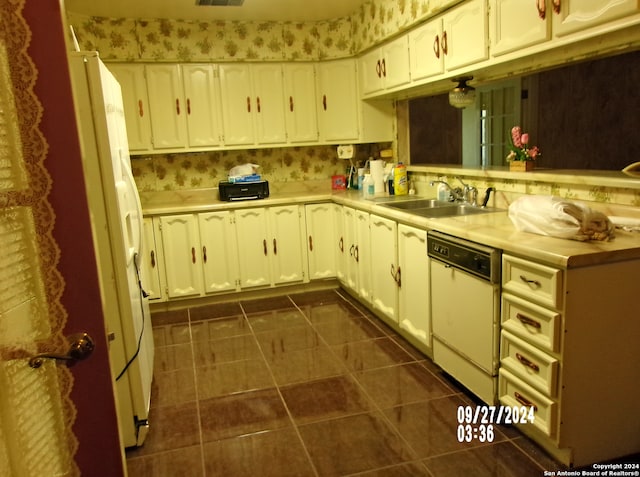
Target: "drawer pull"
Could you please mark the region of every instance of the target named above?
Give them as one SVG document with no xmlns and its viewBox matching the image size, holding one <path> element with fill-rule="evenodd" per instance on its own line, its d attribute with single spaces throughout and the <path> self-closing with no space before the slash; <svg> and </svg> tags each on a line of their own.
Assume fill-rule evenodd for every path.
<svg viewBox="0 0 640 477">
<path fill-rule="evenodd" d="M 527 277 L 523 275 L 520 275 L 520 279 L 524 282 L 530 285 L 534 285 L 539 288 L 540 286 L 541 288 L 541 284 L 539 281 L 535 280 L 527 279 Z"/>
<path fill-rule="evenodd" d="M 537 412 L 538 410 L 537 406 L 533 403 L 517 392 L 514 392 L 514 396 L 517 401 L 521 404 L 525 406 L 533 408 L 533 410 Z"/>
<path fill-rule="evenodd" d="M 339 241 L 339 248 L 340 252 L 344 253 L 344 239 L 342 236 Z"/>
<path fill-rule="evenodd" d="M 263 239 L 263 250 L 264 256 L 267 256 L 268 251 L 267 248 L 267 243 L 266 239 Z"/>
<path fill-rule="evenodd" d="M 192 247 L 191 249 L 192 259 L 192 263 L 195 264 L 196 262 L 196 254 L 195 247 Z"/>
<path fill-rule="evenodd" d="M 539 329 L 541 328 L 541 324 L 538 322 L 520 313 L 517 313 L 516 316 L 523 324 L 532 326 L 533 327 Z"/>
<path fill-rule="evenodd" d="M 533 370 L 537 372 L 539 372 L 539 366 L 525 357 L 519 353 L 516 353 L 516 357 L 523 365 L 527 366 Z"/>
</svg>

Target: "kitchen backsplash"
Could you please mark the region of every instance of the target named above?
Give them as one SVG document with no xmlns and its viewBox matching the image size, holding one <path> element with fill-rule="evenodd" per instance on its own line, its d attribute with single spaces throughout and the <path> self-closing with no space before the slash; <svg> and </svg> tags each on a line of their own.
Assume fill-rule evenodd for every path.
<svg viewBox="0 0 640 477">
<path fill-rule="evenodd" d="M 218 151 L 196 153 L 138 156 L 132 156 L 132 167 L 138 189 L 143 192 L 209 188 L 217 187 L 220 180 L 226 180 L 230 169 L 234 166 L 249 163 L 260 165 L 258 172 L 271 184 L 313 182 L 324 181 L 328 190 L 332 175 L 345 174 L 350 164 L 348 160 L 338 159 L 336 145 L 318 145 L 318 146 Z M 359 144 L 355 146 L 356 155 L 353 164 L 364 164 L 369 157 L 379 157 L 379 150 L 391 148 L 391 143 L 377 143 L 373 144 Z"/>
<path fill-rule="evenodd" d="M 418 195 L 430 197 L 436 197 L 435 187 L 431 186 L 430 182 L 437 179 L 446 181 L 456 188 L 462 185 L 456 178 L 462 176 L 464 182 L 478 188 L 478 200 L 482 201 L 487 188 L 492 186 L 496 192 L 492 193 L 489 205 L 500 208 L 507 208 L 511 202 L 523 195 L 529 194 L 552 195 L 567 199 L 588 202 L 600 209 L 606 210 L 611 206 L 622 206 L 625 210 L 625 215 L 640 216 L 640 209 L 629 211 L 627 207 L 640 208 L 640 189 L 614 186 L 593 185 L 593 175 L 588 181 L 584 178 L 590 175 L 589 171 L 560 171 L 563 177 L 561 183 L 549 178 L 542 179 L 534 173 L 506 173 L 515 177 L 496 177 L 479 170 L 473 172 L 469 170 L 462 173 L 441 174 L 436 172 L 411 172 L 409 176 Z"/>
<path fill-rule="evenodd" d="M 114 18 L 94 17 L 68 12 L 67 17 L 75 32 L 82 50 L 98 50 L 103 60 L 130 61 L 202 62 L 219 61 L 283 61 L 335 59 L 352 56 L 377 44 L 460 2 L 462 0 L 372 0 L 365 3 L 355 12 L 347 17 L 315 22 L 286 22 L 214 21 Z"/>
</svg>

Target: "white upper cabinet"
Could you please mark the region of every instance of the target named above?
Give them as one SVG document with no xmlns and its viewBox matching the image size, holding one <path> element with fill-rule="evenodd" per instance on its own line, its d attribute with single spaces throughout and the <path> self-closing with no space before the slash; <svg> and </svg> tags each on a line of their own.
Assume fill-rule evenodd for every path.
<svg viewBox="0 0 640 477">
<path fill-rule="evenodd" d="M 120 85 L 122 94 L 129 147 L 130 151 L 143 152 L 152 150 L 151 135 L 151 127 L 149 106 L 144 65 L 127 63 L 120 64 L 110 63 L 108 68 L 116 78 Z"/>
<path fill-rule="evenodd" d="M 361 92 L 365 95 L 386 89 L 389 89 L 409 83 L 411 79 L 409 59 L 409 37 L 405 35 L 380 47 L 375 49 L 361 57 L 359 62 Z"/>
<path fill-rule="evenodd" d="M 359 117 L 358 104 L 359 98 L 356 77 L 356 64 L 354 59 L 321 62 L 318 67 L 318 112 L 321 135 L 321 139 L 327 142 L 338 141 L 356 141 L 359 137 Z"/>
<path fill-rule="evenodd" d="M 319 137 L 316 100 L 317 96 L 316 89 L 316 69 L 314 64 L 308 63 L 291 63 L 283 65 L 284 81 L 284 96 L 287 134 L 288 143 L 317 142 Z"/>
<path fill-rule="evenodd" d="M 186 106 L 183 92 L 180 65 L 157 65 L 146 65 L 147 84 L 150 106 L 153 145 L 155 149 L 183 148 L 187 146 Z"/>
<path fill-rule="evenodd" d="M 551 26 L 550 15 L 546 10 L 543 0 L 539 3 L 531 1 L 515 0 L 491 0 L 490 21 L 491 53 L 496 56 L 547 41 L 551 38 Z"/>
<path fill-rule="evenodd" d="M 553 28 L 554 36 L 561 36 L 608 22 L 640 11 L 640 2 L 637 0 L 546 0 L 550 4 L 549 9 L 553 11 Z"/>
<path fill-rule="evenodd" d="M 440 48 L 440 41 L 442 34 L 442 23 L 440 19 L 428 22 L 413 30 L 409 33 L 410 59 L 411 76 L 413 80 L 422 79 L 438 75 L 444 72 L 444 56 Z"/>
<path fill-rule="evenodd" d="M 424 79 L 473 64 L 488 59 L 488 30 L 487 9 L 486 0 L 471 0 L 460 5 L 444 15 L 415 29 L 409 33 L 409 43 L 411 74 L 412 80 Z"/>
<path fill-rule="evenodd" d="M 221 145 L 222 127 L 220 113 L 220 93 L 216 79 L 217 65 L 207 65 L 194 64 L 192 65 L 181 65 L 184 88 L 186 115 L 188 130 L 188 143 L 190 147 L 203 147 Z"/>
<path fill-rule="evenodd" d="M 222 98 L 224 130 L 224 141 L 226 145 L 276 144 L 286 142 L 286 132 L 284 112 L 284 99 L 282 69 L 280 64 L 228 64 L 220 65 L 220 82 Z"/>
<path fill-rule="evenodd" d="M 443 32 L 441 38 L 441 49 L 445 59 L 445 70 L 450 71 L 479 62 L 488 58 L 488 21 L 486 0 L 471 0 L 459 6 L 443 16 Z"/>
</svg>

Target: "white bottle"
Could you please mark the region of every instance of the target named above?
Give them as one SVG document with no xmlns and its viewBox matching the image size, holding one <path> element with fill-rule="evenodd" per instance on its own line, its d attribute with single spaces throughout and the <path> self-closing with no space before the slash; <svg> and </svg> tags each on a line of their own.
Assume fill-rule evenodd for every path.
<svg viewBox="0 0 640 477">
<path fill-rule="evenodd" d="M 450 194 L 449 191 L 448 187 L 443 183 L 438 183 L 437 190 L 437 200 L 442 201 L 449 201 Z"/>
<path fill-rule="evenodd" d="M 373 196 L 375 192 L 375 188 L 373 180 L 370 174 L 366 174 L 364 175 L 363 186 L 363 192 L 365 196 Z"/>
</svg>

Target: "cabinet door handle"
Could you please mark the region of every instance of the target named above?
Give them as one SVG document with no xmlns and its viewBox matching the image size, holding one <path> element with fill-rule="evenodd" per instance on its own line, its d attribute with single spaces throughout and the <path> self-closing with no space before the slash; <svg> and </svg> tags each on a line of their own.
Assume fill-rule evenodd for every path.
<svg viewBox="0 0 640 477">
<path fill-rule="evenodd" d="M 138 100 L 138 104 L 139 116 L 142 117 L 144 116 L 144 111 L 143 102 L 142 100 Z"/>
<path fill-rule="evenodd" d="M 355 248 L 355 259 L 358 264 L 359 262 L 359 246 L 356 245 Z"/>
<path fill-rule="evenodd" d="M 273 240 L 273 251 L 274 255 L 277 255 L 277 240 L 275 237 Z"/>
<path fill-rule="evenodd" d="M 354 257 L 355 244 L 352 244 L 350 248 L 350 256 Z"/>
<path fill-rule="evenodd" d="M 247 107 L 247 112 L 250 113 L 251 111 L 251 101 L 249 96 L 248 95 L 246 99 Z"/>
<path fill-rule="evenodd" d="M 440 42 L 439 35 L 436 35 L 434 41 L 433 46 L 433 50 L 436 57 L 437 58 L 439 59 L 440 57 Z"/>
<path fill-rule="evenodd" d="M 386 60 L 384 59 L 383 58 L 381 64 L 381 68 L 382 76 L 385 77 L 386 77 Z"/>
<path fill-rule="evenodd" d="M 533 403 L 517 392 L 514 392 L 514 396 L 517 401 L 524 406 L 533 408 L 536 412 L 538 411 L 538 407 Z"/>
<path fill-rule="evenodd" d="M 538 12 L 539 18 L 544 20 L 546 17 L 546 0 L 535 0 Z"/>
<path fill-rule="evenodd" d="M 381 79 L 381 63 L 379 59 L 376 64 L 376 73 L 379 79 L 380 77 Z"/>
<path fill-rule="evenodd" d="M 391 275 L 394 281 L 397 285 L 399 287 L 401 287 L 401 269 L 398 265 L 398 268 L 396 269 L 394 264 L 391 264 Z"/>
<path fill-rule="evenodd" d="M 291 95 L 289 98 L 289 102 L 290 112 L 293 112 L 294 110 L 294 103 L 293 98 Z"/>
<path fill-rule="evenodd" d="M 312 237 L 310 234 L 308 238 L 309 244 L 309 250 L 312 251 L 313 251 L 313 242 Z"/>
<path fill-rule="evenodd" d="M 261 112 L 261 108 L 260 97 L 258 97 L 260 96 L 256 97 L 257 108 L 257 112 L 259 113 Z"/>
<path fill-rule="evenodd" d="M 447 37 L 447 33 L 445 30 L 442 34 L 442 51 L 444 55 L 447 55 L 448 53 Z"/>
<path fill-rule="evenodd" d="M 524 282 L 530 285 L 534 285 L 538 288 L 541 287 L 541 283 L 539 281 L 530 279 L 529 280 L 526 276 L 522 275 L 521 274 L 519 278 Z"/>
<path fill-rule="evenodd" d="M 206 246 L 204 246 L 202 247 L 203 253 L 203 263 L 207 264 L 207 253 Z"/>
<path fill-rule="evenodd" d="M 323 95 L 323 108 L 325 112 L 327 109 L 327 99 L 326 95 L 327 94 Z"/>
<path fill-rule="evenodd" d="M 176 98 L 176 111 L 177 115 L 180 115 L 180 105 L 179 100 L 180 99 Z"/>
<path fill-rule="evenodd" d="M 187 99 L 187 114 L 190 115 L 191 113 L 190 99 L 188 97 Z"/>
<path fill-rule="evenodd" d="M 340 237 L 339 244 L 339 249 L 341 253 L 344 253 L 344 238 L 342 237 Z"/>
<path fill-rule="evenodd" d="M 150 253 L 151 267 L 154 268 L 155 268 L 156 262 L 155 257 L 155 253 L 153 249 Z"/>
<path fill-rule="evenodd" d="M 521 314 L 522 313 L 517 313 L 515 317 L 523 323 L 523 324 L 532 326 L 533 327 L 539 329 L 541 328 L 541 324 L 533 319 Z"/>
<path fill-rule="evenodd" d="M 267 255 L 267 243 L 266 239 L 263 239 L 263 252 L 266 257 Z"/>
<path fill-rule="evenodd" d="M 516 353 L 516 358 L 524 365 L 528 367 L 537 372 L 539 372 L 539 367 L 538 365 L 519 353 Z"/>
<path fill-rule="evenodd" d="M 192 263 L 195 264 L 196 262 L 196 254 L 195 247 L 193 247 L 191 248 L 192 258 Z"/>
<path fill-rule="evenodd" d="M 552 0 L 552 4 L 554 13 L 559 14 L 560 14 L 561 8 L 561 0 Z"/>
</svg>

